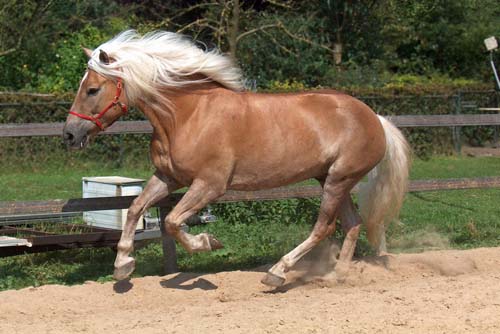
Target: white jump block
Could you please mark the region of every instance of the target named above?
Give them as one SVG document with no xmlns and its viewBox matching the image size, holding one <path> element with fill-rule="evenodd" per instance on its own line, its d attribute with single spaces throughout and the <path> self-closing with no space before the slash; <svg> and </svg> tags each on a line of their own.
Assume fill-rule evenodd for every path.
<svg viewBox="0 0 500 334">
<path fill-rule="evenodd" d="M 142 192 L 144 180 L 117 176 L 102 176 L 100 177 L 83 177 L 82 182 L 83 198 L 107 197 L 139 195 Z M 83 219 L 86 224 L 93 226 L 122 230 L 126 220 L 128 209 L 119 209 L 115 210 L 89 211 L 83 213 Z M 143 229 L 144 225 L 142 215 L 136 229 Z"/>
<path fill-rule="evenodd" d="M 27 239 L 13 238 L 15 237 L 0 236 L 0 247 L 4 247 L 23 246 L 32 247 L 32 245 Z"/>
</svg>

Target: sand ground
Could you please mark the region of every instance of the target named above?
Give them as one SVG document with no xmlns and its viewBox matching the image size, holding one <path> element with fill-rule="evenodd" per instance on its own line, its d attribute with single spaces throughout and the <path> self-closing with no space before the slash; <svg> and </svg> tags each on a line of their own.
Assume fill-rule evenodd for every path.
<svg viewBox="0 0 500 334">
<path fill-rule="evenodd" d="M 182 273 L 159 277 L 138 278 L 127 282 L 101 284 L 92 282 L 77 286 L 50 285 L 0 293 L 0 333 L 316 333 L 500 333 L 500 248 L 483 248 L 466 251 L 448 250 L 413 254 L 388 255 L 383 257 L 359 259 L 352 264 L 346 283 L 338 284 L 334 275 L 325 270 L 326 264 L 305 262 L 289 275 L 289 279 L 284 287 L 277 291 L 260 284 L 264 268 L 247 271 L 222 272 L 213 274 L 200 274 Z"/>
</svg>

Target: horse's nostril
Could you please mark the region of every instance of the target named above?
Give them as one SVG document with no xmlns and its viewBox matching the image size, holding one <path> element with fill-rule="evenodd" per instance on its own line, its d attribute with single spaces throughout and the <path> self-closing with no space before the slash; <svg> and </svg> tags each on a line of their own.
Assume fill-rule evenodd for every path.
<svg viewBox="0 0 500 334">
<path fill-rule="evenodd" d="M 74 136 L 71 132 L 65 131 L 63 135 L 64 141 L 68 144 L 72 144 L 74 140 Z"/>
</svg>

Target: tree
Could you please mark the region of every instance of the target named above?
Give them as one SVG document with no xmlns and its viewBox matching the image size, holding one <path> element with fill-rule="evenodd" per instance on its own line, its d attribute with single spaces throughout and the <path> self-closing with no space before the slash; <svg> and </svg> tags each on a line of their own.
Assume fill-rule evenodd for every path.
<svg viewBox="0 0 500 334">
<path fill-rule="evenodd" d="M 37 29 L 46 18 L 47 13 L 54 3 L 54 0 L 42 1 L 34 1 L 2 0 L 2 5 L 0 11 L 0 58 L 19 51 L 26 39 L 32 31 Z"/>
<path fill-rule="evenodd" d="M 273 43 L 280 44 L 277 40 L 269 35 L 269 31 L 278 30 L 290 38 L 331 51 L 330 47 L 316 42 L 312 39 L 292 32 L 279 16 L 292 12 L 298 8 L 291 1 L 281 0 L 273 0 L 249 2 L 237 0 L 230 0 L 212 1 L 208 0 L 199 2 L 183 8 L 179 8 L 161 21 L 152 25 L 156 28 L 161 28 L 169 30 L 174 30 L 179 33 L 189 33 L 196 39 L 204 37 L 214 41 L 218 48 L 229 53 L 233 58 L 237 59 L 238 45 L 243 39 L 250 38 L 257 34 L 261 34 L 270 38 Z M 270 13 L 271 18 L 264 24 L 252 26 L 251 22 L 256 20 L 262 22 L 258 17 L 263 13 Z M 277 15 L 278 8 L 282 13 Z"/>
<path fill-rule="evenodd" d="M 110 31 L 105 27 L 114 20 L 114 15 L 121 15 L 119 8 L 114 2 L 104 3 L 98 0 L 0 0 L 0 69 L 0 88 L 19 89 L 33 89 L 39 86 L 40 80 L 45 80 L 50 67 L 59 60 L 57 50 L 66 39 L 71 39 L 75 32 L 81 31 L 89 24 L 104 32 Z M 114 31 L 108 35 L 110 37 L 119 31 Z M 57 81 L 55 77 L 49 81 Z"/>
<path fill-rule="evenodd" d="M 335 59 L 335 64 L 339 65 L 342 61 L 342 55 L 345 51 L 345 42 L 346 36 L 352 36 L 356 32 L 363 28 L 374 29 L 366 24 L 373 21 L 369 19 L 371 18 L 374 7 L 380 2 L 377 0 L 324 0 L 320 2 L 320 8 L 324 9 L 322 12 L 326 14 L 325 18 L 328 23 L 328 34 L 332 40 L 333 52 Z"/>
<path fill-rule="evenodd" d="M 496 0 L 483 0 L 479 1 L 469 0 L 413 0 L 405 1 L 404 6 L 400 0 L 385 0 L 383 10 L 377 15 L 383 15 L 387 18 L 382 31 L 384 37 L 385 57 L 393 70 L 403 72 L 425 74 L 436 70 L 453 75 L 477 76 L 485 59 L 484 53 L 483 39 L 490 35 L 500 34 L 500 8 Z"/>
</svg>

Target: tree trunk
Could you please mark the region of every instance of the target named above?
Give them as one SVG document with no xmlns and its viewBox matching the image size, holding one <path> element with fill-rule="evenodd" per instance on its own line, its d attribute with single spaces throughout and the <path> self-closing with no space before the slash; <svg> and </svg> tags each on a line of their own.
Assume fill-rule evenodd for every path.
<svg viewBox="0 0 500 334">
<path fill-rule="evenodd" d="M 236 61 L 237 39 L 239 28 L 240 5 L 239 0 L 233 0 L 232 14 L 228 29 L 228 34 L 229 52 L 231 57 Z"/>
<path fill-rule="evenodd" d="M 336 40 L 333 45 L 333 53 L 335 65 L 340 65 L 342 61 L 343 45 L 342 41 L 341 34 L 340 30 L 337 30 L 336 35 Z"/>
</svg>

